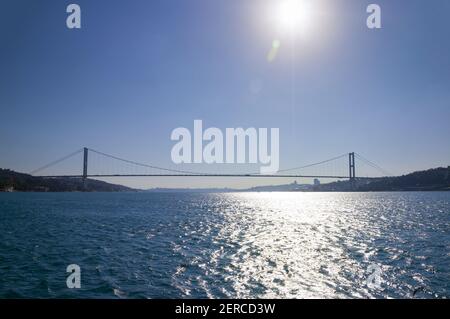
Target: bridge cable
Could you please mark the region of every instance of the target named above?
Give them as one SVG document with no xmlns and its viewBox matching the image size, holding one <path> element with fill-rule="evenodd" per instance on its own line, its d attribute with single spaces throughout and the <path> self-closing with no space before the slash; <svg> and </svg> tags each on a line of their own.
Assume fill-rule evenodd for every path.
<svg viewBox="0 0 450 319">
<path fill-rule="evenodd" d="M 339 156 L 334 157 L 327 160 L 322 161 L 306 165 L 298 167 L 286 169 L 280 170 L 277 172 L 283 172 L 290 171 L 294 170 L 307 168 L 334 161 L 335 160 L 348 156 L 348 154 L 346 153 Z"/>
<path fill-rule="evenodd" d="M 365 158 L 361 155 L 355 152 L 355 155 L 364 162 L 370 166 L 378 170 L 382 173 L 386 175 L 387 176 L 393 176 L 393 174 L 392 174 L 381 167 L 380 166 Z"/>
<path fill-rule="evenodd" d="M 39 168 L 34 170 L 29 173 L 31 175 L 33 175 L 45 169 L 55 165 L 76 155 L 84 151 L 82 150 L 84 149 L 80 149 L 76 151 L 63 157 L 45 165 Z"/>
<path fill-rule="evenodd" d="M 89 151 L 91 151 L 100 155 L 131 164 L 143 167 L 161 170 L 177 173 L 187 174 L 200 175 L 206 175 L 203 173 L 190 171 L 182 170 L 170 169 L 146 164 L 133 161 L 125 159 L 112 155 L 105 153 L 92 149 L 89 148 Z"/>
</svg>

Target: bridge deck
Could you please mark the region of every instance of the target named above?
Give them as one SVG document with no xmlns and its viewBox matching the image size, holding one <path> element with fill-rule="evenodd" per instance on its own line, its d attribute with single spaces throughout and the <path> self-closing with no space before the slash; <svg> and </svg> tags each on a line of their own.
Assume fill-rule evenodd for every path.
<svg viewBox="0 0 450 319">
<path fill-rule="evenodd" d="M 235 177 L 258 178 L 312 178 L 335 179 L 348 179 L 350 176 L 342 176 L 320 175 L 288 175 L 284 174 L 280 175 L 259 174 L 107 174 L 103 175 L 99 174 L 93 175 L 61 175 L 39 176 L 35 177 L 50 178 L 84 178 L 82 177 L 91 178 L 126 177 Z M 359 179 L 370 179 L 374 177 L 356 177 Z"/>
</svg>

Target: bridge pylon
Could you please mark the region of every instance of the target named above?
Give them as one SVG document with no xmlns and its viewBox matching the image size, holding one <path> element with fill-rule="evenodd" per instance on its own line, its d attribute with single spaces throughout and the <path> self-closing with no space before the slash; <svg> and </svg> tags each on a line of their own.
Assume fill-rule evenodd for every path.
<svg viewBox="0 0 450 319">
<path fill-rule="evenodd" d="M 355 165 L 355 154 L 356 153 L 353 152 L 349 153 L 349 181 L 352 189 L 355 189 L 355 180 L 356 176 Z"/>
<path fill-rule="evenodd" d="M 88 148 L 84 147 L 83 152 L 84 150 L 83 163 L 83 173 L 82 177 L 83 185 L 83 189 L 85 192 L 86 188 L 88 169 Z"/>
</svg>

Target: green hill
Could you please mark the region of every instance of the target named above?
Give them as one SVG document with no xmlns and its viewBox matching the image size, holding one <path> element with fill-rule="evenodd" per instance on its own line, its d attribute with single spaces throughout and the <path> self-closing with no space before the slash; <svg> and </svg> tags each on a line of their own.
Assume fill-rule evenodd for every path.
<svg viewBox="0 0 450 319">
<path fill-rule="evenodd" d="M 35 177 L 28 174 L 20 173 L 10 170 L 4 169 L 0 169 L 0 192 L 5 191 L 21 191 L 28 192 L 26 191 L 49 192 L 72 192 L 76 191 L 99 192 L 112 192 L 133 191 L 135 190 L 121 185 L 116 185 L 101 181 L 89 179 L 86 180 L 86 187 L 83 186 L 83 182 L 81 178 L 49 178 Z"/>
</svg>

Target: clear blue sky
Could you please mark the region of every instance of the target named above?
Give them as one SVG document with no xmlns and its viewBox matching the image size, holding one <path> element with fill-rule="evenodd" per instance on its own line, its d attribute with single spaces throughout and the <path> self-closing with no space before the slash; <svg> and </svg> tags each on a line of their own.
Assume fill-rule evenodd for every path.
<svg viewBox="0 0 450 319">
<path fill-rule="evenodd" d="M 177 168 L 171 161 L 170 152 L 174 142 L 170 140 L 171 130 L 181 126 L 192 128 L 194 119 L 202 119 L 206 127 L 280 127 L 280 154 L 281 168 L 297 166 L 352 151 L 362 154 L 395 174 L 450 164 L 450 26 L 448 18 L 450 4 L 449 0 L 355 1 L 317 0 L 315 6 L 319 13 L 313 21 L 306 37 L 282 35 L 268 17 L 275 1 L 264 0 L 106 1 L 42 1 L 1 0 L 0 7 L 0 101 L 1 114 L 0 137 L 0 167 L 26 172 L 84 146 L 142 162 Z M 256 181 L 211 179 L 205 180 L 148 179 L 124 181 L 129 185 L 142 187 L 159 186 L 248 186 Z M 369 30 L 366 26 L 366 8 L 369 3 L 378 3 L 382 9 L 382 30 Z M 66 5 L 78 3 L 82 10 L 82 30 L 66 29 Z M 279 39 L 281 44 L 275 60 L 268 63 L 267 56 L 274 39 Z M 182 169 L 211 170 L 203 165 L 183 165 Z M 223 168 L 226 172 L 246 170 L 239 166 Z"/>
</svg>

